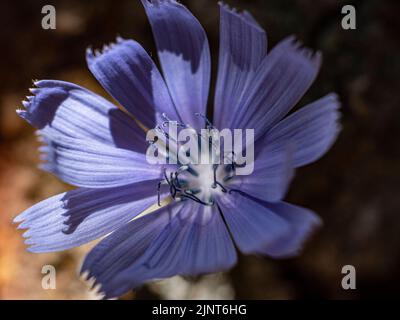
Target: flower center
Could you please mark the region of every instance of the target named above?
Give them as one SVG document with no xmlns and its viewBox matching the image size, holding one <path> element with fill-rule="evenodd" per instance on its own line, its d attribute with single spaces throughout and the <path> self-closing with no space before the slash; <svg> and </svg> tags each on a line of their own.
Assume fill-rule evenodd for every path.
<svg viewBox="0 0 400 320">
<path fill-rule="evenodd" d="M 223 165 L 201 164 L 196 164 L 198 165 L 182 166 L 176 171 L 165 172 L 165 179 L 169 186 L 172 198 L 179 201 L 184 200 L 191 200 L 206 205 L 213 205 L 216 197 L 228 192 L 223 183 L 224 183 L 229 175 L 226 169 Z"/>
<path fill-rule="evenodd" d="M 162 184 L 167 184 L 169 187 L 170 194 L 173 199 L 179 201 L 191 200 L 206 205 L 214 205 L 216 197 L 228 192 L 226 185 L 230 179 L 235 176 L 235 163 L 233 162 L 226 164 L 221 156 L 219 146 L 215 145 L 210 135 L 196 132 L 193 128 L 192 134 L 198 146 L 195 162 L 188 160 L 193 160 L 193 155 L 186 152 L 185 146 L 173 139 L 170 134 L 164 131 L 164 139 L 157 139 L 157 143 L 161 140 L 168 145 L 167 152 L 170 152 L 172 148 L 179 155 L 176 166 L 169 166 L 164 169 L 164 179 L 159 182 L 158 192 L 160 196 L 160 189 Z M 168 120 L 163 123 L 163 127 L 172 125 L 177 126 L 176 122 L 172 122 Z M 206 118 L 206 129 L 213 129 L 211 124 Z M 182 128 L 189 128 L 186 125 L 178 124 Z"/>
</svg>

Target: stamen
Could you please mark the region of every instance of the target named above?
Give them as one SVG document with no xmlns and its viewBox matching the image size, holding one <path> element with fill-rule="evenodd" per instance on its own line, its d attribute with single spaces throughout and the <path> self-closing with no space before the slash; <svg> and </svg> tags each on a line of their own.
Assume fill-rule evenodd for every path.
<svg viewBox="0 0 400 320">
<path fill-rule="evenodd" d="M 159 181 L 158 184 L 157 188 L 157 192 L 158 206 L 161 207 L 160 195 L 161 185 L 163 181 Z"/>
<path fill-rule="evenodd" d="M 202 118 L 206 121 L 207 127 L 206 125 L 206 129 L 213 129 L 215 128 L 209 119 L 204 115 L 199 113 L 195 113 L 195 116 L 198 116 Z"/>
<path fill-rule="evenodd" d="M 184 193 L 184 195 L 181 195 L 181 197 L 188 198 L 194 201 L 204 205 L 213 205 L 214 203 L 213 199 L 211 203 L 207 203 L 201 200 L 196 196 L 188 192 L 188 190 L 185 190 Z"/>
<path fill-rule="evenodd" d="M 188 126 L 186 124 L 180 123 L 176 121 L 170 120 L 166 114 L 167 113 L 162 113 L 162 115 L 161 116 L 164 121 L 162 122 L 162 126 L 165 127 L 168 125 L 170 125 L 172 123 L 176 125 L 178 126 L 176 127 L 180 127 L 187 128 Z"/>
<path fill-rule="evenodd" d="M 208 163 L 188 164 L 181 165 L 178 158 L 177 169 L 169 171 L 165 168 L 163 174 L 164 178 L 158 182 L 157 190 L 158 194 L 158 205 L 161 206 L 161 201 L 160 197 L 162 184 L 167 184 L 169 188 L 169 193 L 173 200 L 180 201 L 190 200 L 203 205 L 211 206 L 215 204 L 215 197 L 223 193 L 234 192 L 225 187 L 224 183 L 235 176 L 235 169 L 237 165 L 235 161 L 235 155 L 233 151 L 226 157 L 231 157 L 230 163 L 220 168 L 220 162 L 211 164 Z M 169 119 L 166 114 L 162 114 L 162 123 L 155 128 L 165 136 L 165 141 L 162 136 L 155 139 L 149 143 L 153 144 L 160 140 L 167 145 L 167 150 L 171 151 L 171 147 L 176 152 L 180 144 L 175 136 L 173 137 L 168 134 L 169 131 L 164 127 L 173 126 L 177 126 L 186 128 L 191 127 Z M 197 113 L 195 115 L 201 117 L 205 120 L 207 133 L 203 134 L 204 128 L 201 133 L 197 133 L 193 128 L 194 135 L 198 138 L 200 148 L 206 148 L 206 150 L 199 149 L 202 152 L 209 152 L 210 147 L 218 149 L 218 146 L 214 146 L 214 126 L 203 114 Z M 218 152 L 217 158 L 221 155 Z M 204 141 L 209 142 L 204 145 Z M 200 144 L 201 138 L 203 140 Z M 222 171 L 217 170 L 222 169 Z"/>
<path fill-rule="evenodd" d="M 216 186 L 220 186 L 220 187 L 222 191 L 222 192 L 226 193 L 227 191 L 227 190 L 219 181 L 218 183 L 216 174 L 218 166 L 219 165 L 213 165 L 213 175 L 214 181 L 212 185 L 212 188 L 215 189 L 218 187 Z"/>
<path fill-rule="evenodd" d="M 215 181 L 216 185 L 220 186 L 222 191 L 222 192 L 226 193 L 227 191 L 227 190 L 222 184 L 217 181 L 216 182 Z"/>
<path fill-rule="evenodd" d="M 230 194 L 234 192 L 240 193 L 242 192 L 238 189 L 229 189 L 228 194 Z"/>
</svg>

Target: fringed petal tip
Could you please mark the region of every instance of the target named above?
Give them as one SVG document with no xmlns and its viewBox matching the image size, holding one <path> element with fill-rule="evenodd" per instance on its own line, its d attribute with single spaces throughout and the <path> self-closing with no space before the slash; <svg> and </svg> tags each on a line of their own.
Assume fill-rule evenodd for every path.
<svg viewBox="0 0 400 320">
<path fill-rule="evenodd" d="M 110 42 L 109 44 L 104 44 L 102 48 L 103 49 L 95 49 L 94 50 L 92 46 L 89 46 L 86 50 L 86 57 L 88 61 L 100 57 L 100 56 L 109 52 L 116 48 L 118 45 L 123 43 L 127 41 L 135 41 L 122 38 L 121 36 L 117 36 L 114 42 Z"/>
<path fill-rule="evenodd" d="M 336 131 L 336 135 L 337 134 L 341 131 L 342 127 L 339 121 L 341 119 L 342 115 L 340 111 L 342 105 L 339 97 L 336 93 L 332 92 L 327 95 L 323 98 L 325 101 L 326 107 L 330 113 L 326 116 L 331 118 L 330 124 L 335 127 Z"/>
<path fill-rule="evenodd" d="M 21 103 L 22 108 L 17 107 L 16 113 L 19 116 L 23 119 L 27 121 L 29 121 L 29 115 L 31 107 L 34 101 L 35 97 L 40 91 L 40 90 L 37 86 L 38 80 L 32 80 L 33 84 L 35 87 L 27 89 L 29 90 L 29 92 L 33 95 L 28 95 Z"/>
<path fill-rule="evenodd" d="M 268 204 L 266 206 L 281 216 L 290 226 L 290 232 L 279 239 L 258 251 L 257 253 L 266 255 L 276 259 L 286 259 L 295 257 L 302 253 L 305 245 L 316 232 L 323 224 L 322 219 L 312 211 L 305 208 L 283 202 L 275 204 Z"/>
<path fill-rule="evenodd" d="M 304 251 L 307 243 L 316 235 L 317 231 L 323 227 L 323 224 L 322 219 L 316 216 L 316 221 L 312 224 L 309 225 L 308 229 L 305 230 L 304 233 L 303 237 L 299 242 L 298 248 L 295 249 L 291 252 L 286 252 L 278 254 L 278 253 L 272 254 L 274 253 L 269 253 L 268 255 L 273 258 L 280 259 L 287 259 L 294 258 L 302 254 Z"/>
<path fill-rule="evenodd" d="M 115 299 L 119 296 L 115 294 L 112 294 L 109 289 L 108 291 L 106 288 L 101 282 L 96 279 L 95 275 L 91 273 L 89 269 L 85 269 L 83 264 L 79 272 L 79 278 L 87 287 L 90 292 L 96 296 L 101 300 L 104 300 Z"/>
<path fill-rule="evenodd" d="M 325 96 L 327 103 L 329 103 L 329 106 L 334 110 L 339 110 L 342 106 L 340 99 L 337 93 L 333 92 L 331 92 Z M 337 114 L 340 118 L 341 117 L 341 113 L 339 112 L 337 112 Z"/>
<path fill-rule="evenodd" d="M 41 170 L 47 172 L 52 173 L 56 173 L 56 153 L 54 147 L 52 147 L 52 141 L 46 137 L 46 136 L 45 132 L 41 130 L 38 130 L 35 132 L 37 140 L 40 144 L 38 148 L 39 154 L 39 158 L 40 162 L 37 167 Z"/>
<path fill-rule="evenodd" d="M 297 55 L 300 54 L 300 56 L 304 58 L 308 61 L 311 61 L 314 66 L 318 69 L 319 69 L 322 63 L 322 54 L 320 50 L 315 51 L 305 46 L 304 45 L 301 40 L 300 40 L 294 35 L 290 35 L 284 39 L 279 43 L 281 50 L 287 50 L 295 52 Z"/>
<path fill-rule="evenodd" d="M 18 230 L 24 230 L 23 234 L 22 232 L 22 236 L 24 239 L 24 243 L 26 246 L 26 251 L 30 252 L 31 253 L 41 253 L 46 252 L 41 250 L 37 247 L 37 243 L 32 238 L 32 232 L 29 225 L 29 222 L 26 217 L 23 216 L 23 214 L 19 215 L 13 219 L 12 223 L 14 224 L 18 224 L 19 225 L 15 228 Z"/>
<path fill-rule="evenodd" d="M 26 121 L 28 121 L 28 114 L 27 110 L 23 109 L 16 109 L 16 111 L 17 115 Z M 22 103 L 24 106 L 25 101 L 23 101 Z"/>
<path fill-rule="evenodd" d="M 40 202 L 29 208 L 13 220 L 20 224 L 17 229 L 27 229 L 23 234 L 25 244 L 29 246 L 28 251 L 38 253 L 61 251 L 76 247 L 109 234 L 123 226 L 134 217 L 148 208 L 156 202 L 158 196 L 154 194 L 154 181 L 147 181 L 139 184 L 123 186 L 119 188 L 91 189 L 80 188 L 56 195 Z"/>
<path fill-rule="evenodd" d="M 78 272 L 80 281 L 81 281 L 85 284 L 89 291 L 90 292 L 96 296 L 98 296 L 100 300 L 108 299 L 111 297 L 107 297 L 107 295 L 102 285 L 95 277 L 91 272 L 90 269 L 86 268 L 84 264 L 83 264 Z"/>
<path fill-rule="evenodd" d="M 254 28 L 261 33 L 265 33 L 265 31 L 257 22 L 249 12 L 245 10 L 241 11 L 240 11 L 236 8 L 230 6 L 222 1 L 219 1 L 218 4 L 220 6 L 220 10 L 222 10 L 226 11 L 240 19 L 243 22 L 249 25 Z"/>
<path fill-rule="evenodd" d="M 17 114 L 25 119 L 26 119 L 27 111 L 29 114 L 31 108 L 34 103 L 36 96 L 40 93 L 42 88 L 49 87 L 49 88 L 54 87 L 57 83 L 61 83 L 66 84 L 65 82 L 54 80 L 42 80 L 32 79 L 32 85 L 34 86 L 28 89 L 31 94 L 31 95 L 26 96 L 25 100 L 21 102 L 23 109 L 19 109 L 19 108 L 16 110 Z"/>
<path fill-rule="evenodd" d="M 24 228 L 22 226 L 21 228 L 21 223 L 24 221 L 25 217 L 24 218 L 23 214 L 21 214 L 17 216 L 12 220 L 13 225 L 14 224 L 18 224 L 17 229 L 18 230 L 20 230 Z"/>
<path fill-rule="evenodd" d="M 33 87 L 29 89 L 30 94 L 21 102 L 22 108 L 17 108 L 16 113 L 22 118 L 28 122 L 28 123 L 37 128 L 42 128 L 51 121 L 59 103 L 65 99 L 68 94 L 68 91 L 78 88 L 78 86 L 61 81 L 55 80 L 33 80 Z"/>
<path fill-rule="evenodd" d="M 161 75 L 153 61 L 144 48 L 137 42 L 131 39 L 124 39 L 121 37 L 117 37 L 115 42 L 104 46 L 102 50 L 95 50 L 88 48 L 86 54 L 86 58 L 89 69 L 94 76 L 109 94 L 116 100 L 145 127 L 151 128 L 155 127 L 156 112 L 167 112 L 172 118 L 176 118 L 176 113 L 167 89 Z"/>
<path fill-rule="evenodd" d="M 94 291 L 97 293 L 101 292 L 101 283 L 98 282 L 94 276 L 90 271 L 89 269 L 83 269 L 83 265 L 79 271 L 79 279 L 88 285 L 90 291 Z"/>
<path fill-rule="evenodd" d="M 146 7 L 147 6 L 151 7 L 152 6 L 159 6 L 165 4 L 169 4 L 173 5 L 182 6 L 178 1 L 174 0 L 141 0 L 142 4 Z"/>
<path fill-rule="evenodd" d="M 165 82 L 169 90 L 169 93 L 174 103 L 174 108 L 177 114 L 176 119 L 180 119 L 183 123 L 188 124 L 198 130 L 204 127 L 204 120 L 194 115 L 195 111 L 205 115 L 207 103 L 210 83 L 211 65 L 210 50 L 206 34 L 200 23 L 185 6 L 175 1 L 142 1 L 152 29 Z"/>
<path fill-rule="evenodd" d="M 99 300 L 110 299 L 115 298 L 113 297 L 107 296 L 102 284 L 98 281 L 97 280 L 93 274 L 91 274 L 89 269 L 85 269 L 83 264 L 78 272 L 80 282 L 83 282 L 91 294 L 97 297 Z"/>
<path fill-rule="evenodd" d="M 297 240 L 298 242 L 297 246 L 289 251 L 273 251 L 272 249 L 266 248 L 266 252 L 255 253 L 262 256 L 266 255 L 274 259 L 290 259 L 295 258 L 299 256 L 304 252 L 306 245 L 315 235 L 320 228 L 322 228 L 323 224 L 320 218 L 317 223 L 313 225 L 309 225 L 308 229 L 305 230 L 301 238 Z"/>
</svg>

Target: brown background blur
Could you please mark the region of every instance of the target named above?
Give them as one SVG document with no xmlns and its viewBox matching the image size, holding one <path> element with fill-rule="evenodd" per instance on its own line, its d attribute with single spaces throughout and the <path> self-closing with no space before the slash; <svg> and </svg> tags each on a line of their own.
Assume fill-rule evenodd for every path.
<svg viewBox="0 0 400 320">
<path fill-rule="evenodd" d="M 302 255 L 295 259 L 280 261 L 251 256 L 240 256 L 238 265 L 229 273 L 193 279 L 176 278 L 144 288 L 124 298 L 255 298 L 259 299 L 334 298 L 352 299 L 378 297 L 397 297 L 400 283 L 400 142 L 400 61 L 399 57 L 400 1 L 273 0 L 243 1 L 229 0 L 228 4 L 251 12 L 268 33 L 270 47 L 288 34 L 296 34 L 306 45 L 323 52 L 324 61 L 320 75 L 301 103 L 306 103 L 334 90 L 340 95 L 343 105 L 343 130 L 332 150 L 318 162 L 299 170 L 287 197 L 288 201 L 311 208 L 323 218 L 324 225 L 307 244 Z M 51 175 L 43 173 L 36 168 L 38 162 L 37 143 L 32 129 L 15 115 L 15 109 L 28 93 L 32 79 L 60 79 L 77 83 L 105 95 L 87 69 L 84 55 L 86 47 L 91 45 L 96 48 L 114 40 L 116 35 L 137 40 L 156 58 L 156 53 L 149 25 L 139 0 L 104 0 L 14 1 L 6 0 L 0 6 L 0 299 L 83 299 L 96 298 L 77 277 L 77 270 L 89 246 L 55 254 L 34 255 L 25 251 L 21 235 L 11 223 L 12 218 L 30 205 L 68 188 Z M 213 0 L 183 1 L 201 21 L 208 35 L 214 60 L 213 73 L 215 78 L 218 47 L 218 7 Z M 341 30 L 341 6 L 352 3 L 357 9 L 357 30 Z M 41 287 L 41 267 L 52 263 L 57 269 L 57 290 L 44 291 Z M 57 30 L 41 29 L 41 7 L 50 3 L 57 8 Z M 357 272 L 357 289 L 346 291 L 341 288 L 342 265 L 355 265 Z"/>
</svg>

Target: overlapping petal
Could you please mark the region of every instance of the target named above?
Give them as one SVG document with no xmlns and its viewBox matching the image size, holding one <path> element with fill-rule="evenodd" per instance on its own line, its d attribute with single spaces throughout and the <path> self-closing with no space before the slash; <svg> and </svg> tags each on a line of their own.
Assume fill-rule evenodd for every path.
<svg viewBox="0 0 400 320">
<path fill-rule="evenodd" d="M 181 122 L 192 126 L 196 129 L 200 129 L 204 127 L 204 119 L 195 115 L 197 112 L 206 116 L 206 109 L 209 90 L 211 66 L 209 44 L 205 33 L 201 25 L 186 7 L 174 0 L 142 0 L 145 9 L 152 28 L 164 77 L 170 93 L 176 107 L 180 115 Z"/>
<path fill-rule="evenodd" d="M 288 38 L 275 46 L 271 51 L 263 60 L 254 75 L 252 80 L 243 92 L 236 108 L 235 118 L 231 125 L 232 128 L 241 128 L 254 129 L 256 140 L 264 135 L 269 129 L 283 118 L 296 104 L 308 89 L 313 82 L 318 72 L 321 58 L 319 53 L 314 54 L 309 50 L 305 48 L 301 48 L 299 43 L 292 38 Z"/>
<path fill-rule="evenodd" d="M 316 229 L 322 225 L 322 221 L 315 213 L 310 210 L 284 202 L 270 203 L 262 202 L 263 206 L 264 206 L 282 218 L 288 223 L 290 230 L 285 237 L 271 243 L 265 247 L 258 251 L 258 253 L 267 255 L 274 258 L 289 258 L 298 255 L 301 251 L 306 240 Z"/>
<path fill-rule="evenodd" d="M 152 165 L 148 162 L 145 154 L 123 149 L 120 149 L 101 143 L 84 139 L 77 139 L 65 136 L 57 135 L 49 128 L 41 131 L 40 133 L 46 145 L 41 147 L 43 163 L 42 168 L 54 174 L 61 179 L 66 182 L 79 187 L 94 188 L 106 188 L 126 185 L 141 181 L 160 179 L 162 175 L 162 168 L 157 165 Z"/>
<path fill-rule="evenodd" d="M 242 252 L 262 254 L 275 258 L 288 258 L 299 254 L 305 241 L 312 233 L 316 229 L 322 225 L 321 219 L 310 210 L 284 202 L 280 202 L 272 203 L 255 199 L 239 192 L 233 196 L 221 198 L 218 203 L 224 216 L 230 231 L 236 244 Z"/>
<path fill-rule="evenodd" d="M 23 102 L 25 109 L 17 111 L 20 116 L 26 120 L 33 126 L 38 129 L 52 128 L 53 132 L 59 136 L 64 136 L 75 138 L 92 140 L 116 147 L 141 152 L 145 152 L 147 146 L 144 140 L 145 134 L 130 117 L 106 100 L 98 95 L 77 85 L 63 81 L 51 80 L 42 80 L 34 83 L 36 88 L 30 90 L 34 95 L 28 97 L 28 101 Z"/>
<path fill-rule="evenodd" d="M 145 281 L 163 278 L 178 274 L 183 275 L 193 275 L 224 270 L 236 263 L 236 253 L 227 229 L 220 214 L 216 208 L 201 205 L 193 203 L 179 204 L 133 221 L 103 240 L 89 255 L 83 267 L 83 271 L 88 271 L 90 276 L 95 277 L 107 297 L 114 297 L 122 294 L 131 288 L 139 286 Z"/>
<path fill-rule="evenodd" d="M 263 200 L 271 202 L 275 202 L 281 200 L 285 195 L 289 185 L 294 175 L 294 168 L 302 166 L 312 162 L 318 159 L 327 152 L 334 142 L 340 130 L 340 125 L 337 123 L 340 116 L 338 109 L 340 105 L 335 94 L 330 94 L 304 107 L 281 121 L 276 125 L 261 139 L 256 142 L 256 151 L 254 165 L 254 171 L 251 175 L 241 176 L 237 176 L 230 186 L 231 188 L 238 189 L 250 195 Z"/>
<path fill-rule="evenodd" d="M 88 279 L 93 277 L 97 283 L 102 285 L 103 291 L 108 291 L 109 283 L 123 271 L 134 263 L 142 256 L 149 246 L 159 235 L 168 224 L 172 217 L 176 215 L 182 208 L 182 204 L 170 205 L 163 207 L 157 211 L 143 216 L 136 219 L 127 224 L 101 241 L 96 245 L 86 257 L 81 269 L 81 271 Z"/>
<path fill-rule="evenodd" d="M 107 234 L 119 228 L 149 207 L 157 202 L 157 181 L 148 181 L 115 188 L 93 189 L 80 188 L 57 195 L 38 203 L 25 211 L 15 218 L 14 222 L 20 223 L 18 229 L 28 229 L 24 234 L 27 244 L 31 246 L 27 249 L 32 252 L 47 252 L 64 250 L 84 244 Z"/>
<path fill-rule="evenodd" d="M 256 71 L 267 52 L 267 39 L 265 31 L 261 28 L 248 12 L 239 13 L 235 10 L 229 9 L 226 5 L 220 4 L 220 42 L 217 83 L 215 95 L 213 124 L 218 128 L 236 128 L 231 126 L 236 122 L 235 118 L 240 106 L 239 101 L 244 98 L 241 96 L 246 92 L 246 88 L 250 83 L 253 78 Z"/>
<path fill-rule="evenodd" d="M 317 160 L 328 151 L 335 141 L 340 130 L 340 125 L 338 121 L 340 114 L 338 110 L 340 105 L 336 94 L 330 94 L 302 108 L 286 118 L 273 127 L 258 144 L 261 149 L 259 158 L 267 158 L 271 152 L 279 153 L 289 143 L 292 147 L 292 163 L 294 167 L 299 167 L 310 163 Z"/>
<path fill-rule="evenodd" d="M 236 175 L 228 185 L 230 189 L 239 190 L 259 199 L 271 202 L 277 202 L 284 198 L 294 174 L 293 155 L 293 144 L 289 141 L 284 141 L 286 143 L 277 148 L 273 145 L 265 145 L 261 144 L 262 151 L 255 156 L 253 163 L 247 163 L 248 166 L 253 165 L 255 170 L 250 175 Z"/>
<path fill-rule="evenodd" d="M 180 120 L 163 79 L 156 66 L 150 57 L 140 44 L 132 40 L 125 40 L 118 38 L 116 43 L 109 46 L 105 47 L 102 53 L 94 53 L 89 49 L 86 56 L 89 69 L 106 90 L 127 110 L 133 115 L 145 126 L 150 129 L 154 128 L 157 122 L 157 114 L 166 113 L 167 116 L 178 121 Z"/>
<path fill-rule="evenodd" d="M 224 217 L 228 227 L 237 246 L 243 253 L 257 253 L 262 248 L 267 247 L 273 243 L 275 243 L 286 236 L 290 230 L 288 223 L 281 217 L 255 200 L 250 198 L 239 192 L 233 194 L 229 194 L 218 199 L 218 204 Z"/>
</svg>

